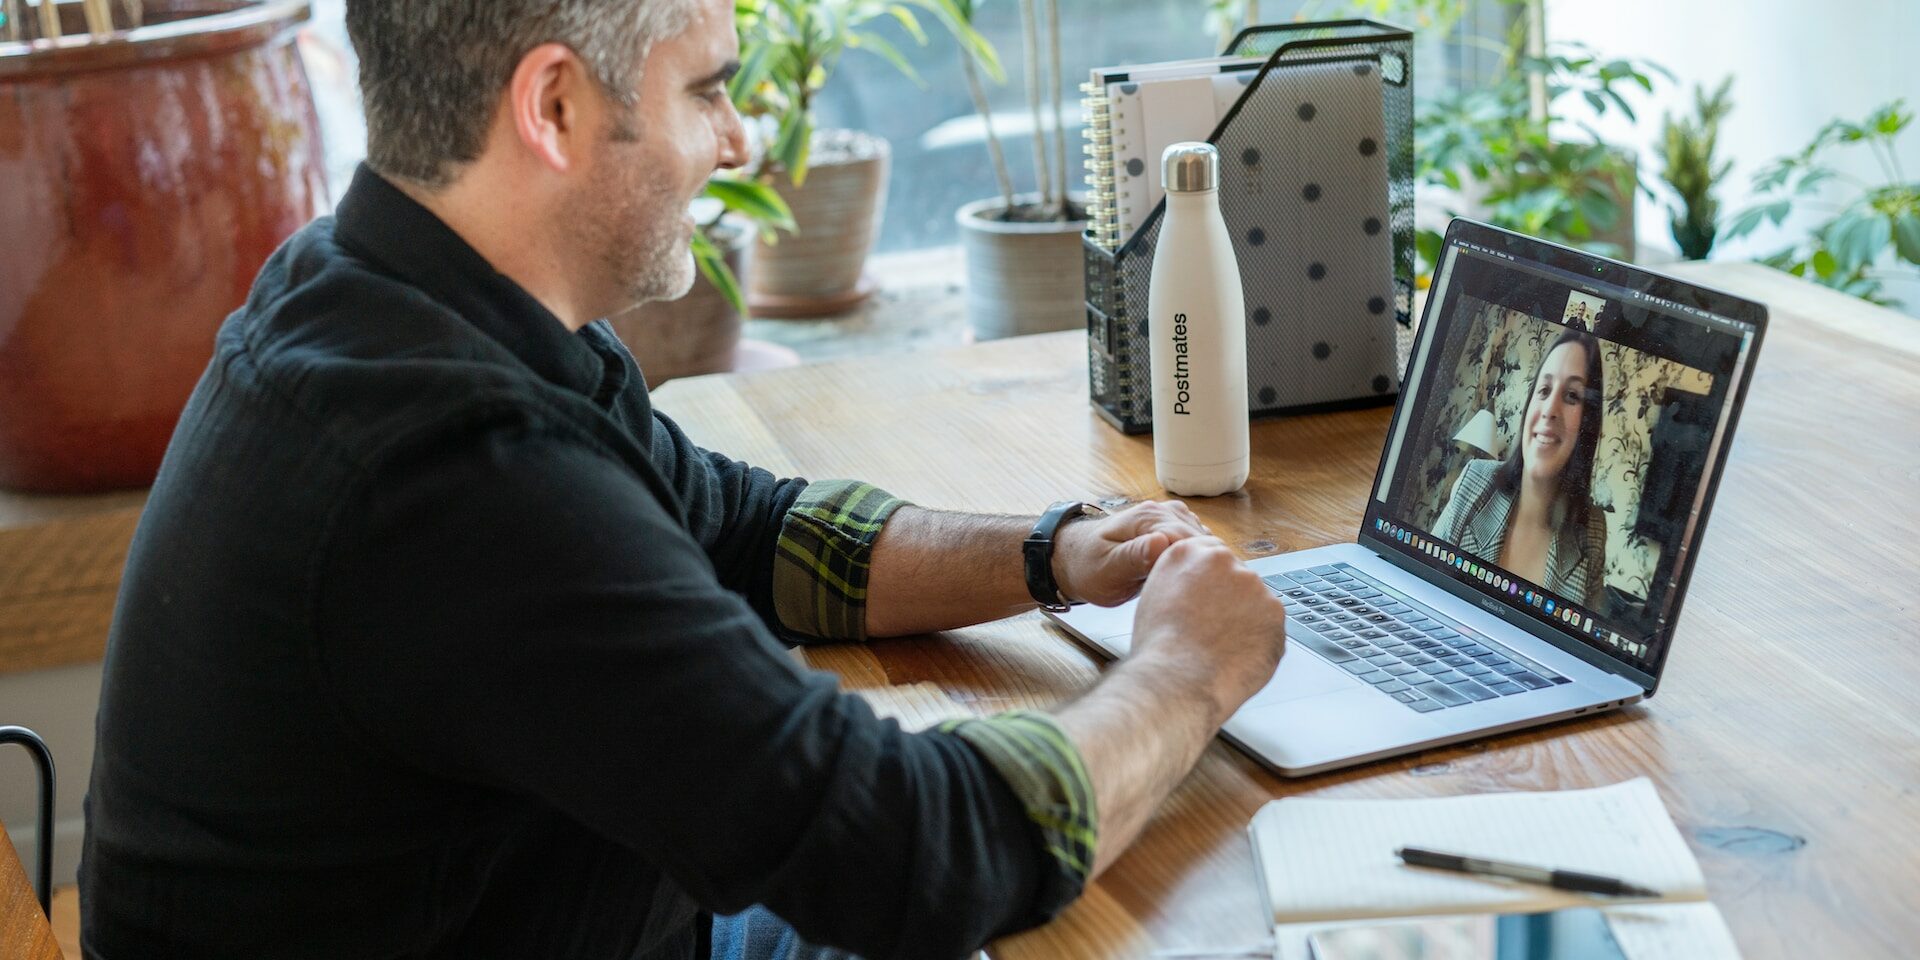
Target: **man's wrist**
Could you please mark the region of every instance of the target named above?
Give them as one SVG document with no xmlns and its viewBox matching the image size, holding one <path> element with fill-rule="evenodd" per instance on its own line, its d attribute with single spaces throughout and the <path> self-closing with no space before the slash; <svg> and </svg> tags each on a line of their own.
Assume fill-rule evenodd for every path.
<svg viewBox="0 0 1920 960">
<path fill-rule="evenodd" d="M 1085 603 L 1085 598 L 1079 591 L 1072 574 L 1081 566 L 1078 559 L 1083 543 L 1083 536 L 1091 533 L 1091 527 L 1083 522 L 1095 515 L 1085 513 L 1065 519 L 1055 533 L 1051 567 L 1053 578 L 1062 596 L 1072 603 Z"/>
<path fill-rule="evenodd" d="M 1163 642 L 1146 645 L 1138 655 L 1129 656 L 1114 667 L 1113 672 L 1130 674 L 1139 682 L 1156 689 L 1170 702 L 1189 705 L 1214 731 L 1223 725 L 1240 705 L 1223 692 L 1219 672 L 1186 651 L 1162 652 L 1179 649 L 1177 643 Z"/>
</svg>

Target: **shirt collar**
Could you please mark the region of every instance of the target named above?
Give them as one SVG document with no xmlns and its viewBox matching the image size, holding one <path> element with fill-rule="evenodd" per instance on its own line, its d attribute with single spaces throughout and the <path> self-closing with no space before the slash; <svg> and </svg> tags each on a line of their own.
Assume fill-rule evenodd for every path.
<svg viewBox="0 0 1920 960">
<path fill-rule="evenodd" d="M 543 379 L 598 401 L 619 389 L 616 381 L 624 381 L 624 369 L 605 344 L 568 330 L 559 318 L 513 280 L 498 272 L 483 256 L 430 211 L 362 163 L 336 210 L 335 236 L 369 256 L 394 275 L 424 291 L 509 351 Z"/>
</svg>

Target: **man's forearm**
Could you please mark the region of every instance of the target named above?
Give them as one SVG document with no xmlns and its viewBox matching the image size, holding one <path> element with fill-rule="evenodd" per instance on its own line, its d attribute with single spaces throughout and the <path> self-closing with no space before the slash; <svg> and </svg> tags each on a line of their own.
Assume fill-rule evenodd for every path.
<svg viewBox="0 0 1920 960">
<path fill-rule="evenodd" d="M 1100 835 L 1091 876 L 1097 876 L 1133 842 L 1154 811 L 1187 774 L 1225 718 L 1226 711 L 1214 699 L 1209 681 L 1191 665 L 1171 662 L 1166 657 L 1143 657 L 1124 661 L 1110 669 L 1098 685 L 1081 698 L 1053 712 L 1056 719 L 1079 751 L 1093 786 Z"/>
<path fill-rule="evenodd" d="M 1018 614 L 1035 607 L 1024 581 L 1021 545 L 1035 518 L 947 513 L 903 505 L 889 519 L 875 542 L 867 586 L 866 615 L 867 634 L 876 637 L 908 635 L 956 628 Z"/>
</svg>

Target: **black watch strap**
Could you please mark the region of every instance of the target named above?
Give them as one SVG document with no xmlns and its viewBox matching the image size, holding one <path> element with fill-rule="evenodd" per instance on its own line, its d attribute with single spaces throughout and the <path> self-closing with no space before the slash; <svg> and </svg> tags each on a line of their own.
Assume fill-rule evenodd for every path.
<svg viewBox="0 0 1920 960">
<path fill-rule="evenodd" d="M 1023 543 L 1023 555 L 1026 584 L 1033 599 L 1045 610 L 1064 613 L 1074 603 L 1060 591 L 1052 569 L 1055 536 L 1058 529 L 1067 520 L 1087 514 L 1104 514 L 1103 510 L 1089 503 L 1074 501 L 1062 501 L 1052 504 L 1039 519 Z"/>
</svg>

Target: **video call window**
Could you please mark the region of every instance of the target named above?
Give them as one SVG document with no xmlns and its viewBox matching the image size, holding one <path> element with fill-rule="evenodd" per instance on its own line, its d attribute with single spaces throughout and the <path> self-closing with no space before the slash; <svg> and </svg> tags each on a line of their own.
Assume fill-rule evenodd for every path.
<svg viewBox="0 0 1920 960">
<path fill-rule="evenodd" d="M 1436 291 L 1448 298 L 1431 316 L 1465 329 L 1437 330 L 1412 413 L 1393 460 L 1384 515 L 1491 572 L 1487 578 L 1511 600 L 1559 618 L 1584 639 L 1644 665 L 1657 658 L 1651 640 L 1661 633 L 1680 556 L 1745 340 L 1723 327 L 1641 306 L 1589 284 L 1582 290 L 1546 271 L 1503 263 L 1468 253 L 1459 254 Z"/>
</svg>

